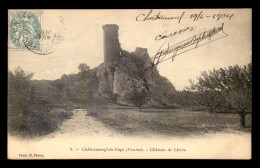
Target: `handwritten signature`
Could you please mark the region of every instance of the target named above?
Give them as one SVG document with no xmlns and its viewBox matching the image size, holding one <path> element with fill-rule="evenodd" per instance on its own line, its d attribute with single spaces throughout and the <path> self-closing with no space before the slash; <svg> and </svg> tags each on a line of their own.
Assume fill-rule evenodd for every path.
<svg viewBox="0 0 260 168">
<path fill-rule="evenodd" d="M 222 26 L 208 30 L 201 33 L 193 36 L 194 37 L 189 38 L 178 43 L 170 46 L 170 45 L 168 42 L 166 48 L 164 47 L 166 43 L 166 41 L 161 45 L 159 49 L 155 55 L 152 59 L 153 60 L 150 67 L 146 68 L 146 71 L 148 68 L 152 68 L 156 66 L 160 63 L 161 63 L 170 59 L 171 59 L 173 62 L 176 56 L 191 50 L 199 47 L 206 44 L 214 41 L 228 36 L 228 34 L 224 33 L 223 28 L 224 30 L 224 23 L 222 23 Z M 221 31 L 224 35 L 217 38 L 214 38 L 214 37 L 217 33 L 218 35 Z"/>
</svg>

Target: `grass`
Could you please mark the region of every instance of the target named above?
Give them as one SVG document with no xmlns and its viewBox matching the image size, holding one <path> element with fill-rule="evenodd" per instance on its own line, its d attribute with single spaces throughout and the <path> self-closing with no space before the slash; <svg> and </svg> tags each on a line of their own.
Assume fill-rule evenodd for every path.
<svg viewBox="0 0 260 168">
<path fill-rule="evenodd" d="M 65 120 L 70 118 L 73 114 L 70 109 L 62 108 L 58 107 L 54 107 L 50 109 L 47 109 L 46 106 L 32 105 L 31 104 L 27 110 L 27 114 L 25 115 L 16 115 L 8 116 L 8 131 L 11 135 L 15 135 L 21 137 L 35 137 L 39 136 L 46 135 L 56 130 Z"/>
<path fill-rule="evenodd" d="M 241 132 L 250 132 L 252 128 L 240 128 L 239 117 L 237 114 L 228 114 L 210 113 L 206 111 L 193 111 L 185 109 L 166 109 L 144 108 L 143 107 L 141 113 L 137 107 L 123 106 L 113 104 L 109 105 L 101 105 L 82 107 L 87 109 L 88 113 L 86 114 L 95 118 L 109 128 L 122 134 L 123 135 L 137 135 L 148 136 L 152 134 L 166 136 L 189 136 L 193 135 L 197 136 L 210 133 L 223 132 L 230 132 L 234 133 Z M 8 117 L 10 133 L 16 135 L 24 137 L 34 137 L 48 134 L 56 130 L 65 120 L 70 118 L 73 114 L 71 111 L 74 107 L 71 103 L 67 103 L 64 105 L 57 105 L 48 111 L 45 107 L 35 106 L 30 106 L 29 112 L 30 112 L 28 116 L 17 115 Z M 247 127 L 251 125 L 251 115 L 247 115 L 246 120 Z"/>
<path fill-rule="evenodd" d="M 105 106 L 87 107 L 88 114 L 94 117 L 103 123 L 107 126 L 125 135 L 146 135 L 150 134 L 175 136 L 179 136 L 202 135 L 207 133 L 224 132 L 236 132 L 241 131 L 246 132 L 250 132 L 251 128 L 240 128 L 239 117 L 237 114 L 225 114 L 211 113 L 204 111 L 191 111 L 179 109 L 163 109 L 143 108 L 141 113 L 138 108 L 132 107 L 113 105 Z M 247 125 L 251 125 L 251 115 L 248 115 L 246 119 Z"/>
</svg>

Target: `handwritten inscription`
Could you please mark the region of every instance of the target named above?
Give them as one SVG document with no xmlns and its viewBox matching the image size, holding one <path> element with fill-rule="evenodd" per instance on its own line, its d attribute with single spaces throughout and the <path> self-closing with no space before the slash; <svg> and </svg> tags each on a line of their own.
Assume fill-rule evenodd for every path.
<svg viewBox="0 0 260 168">
<path fill-rule="evenodd" d="M 160 40 L 172 37 L 176 35 L 181 34 L 187 31 L 192 31 L 193 29 L 193 27 L 189 27 L 189 26 L 185 28 L 174 32 L 167 35 L 159 35 L 155 37 L 155 40 L 159 41 Z"/>
<path fill-rule="evenodd" d="M 180 23 L 185 13 L 184 11 L 180 14 L 182 15 L 176 16 L 172 16 L 168 14 L 161 14 L 161 12 L 158 12 L 158 13 L 154 15 L 153 13 L 152 15 L 153 10 L 152 9 L 146 14 L 141 14 L 136 17 L 136 21 L 140 21 L 145 22 L 145 21 L 154 20 L 152 21 L 157 20 L 178 20 L 178 23 Z"/>
<path fill-rule="evenodd" d="M 171 45 L 168 43 L 167 42 L 167 47 L 165 47 L 166 41 L 162 44 L 157 52 L 153 58 L 153 61 L 151 66 L 146 69 L 151 68 L 158 65 L 160 63 L 170 59 L 173 61 L 174 60 L 176 56 L 196 48 L 198 47 L 214 41 L 228 36 L 223 30 L 224 30 L 224 23 L 222 23 L 222 26 L 216 28 L 216 27 L 213 28 L 207 31 L 205 31 L 192 37 L 173 45 Z M 220 32 L 224 33 L 222 34 L 218 37 L 214 38 L 213 36 L 217 35 Z"/>
<path fill-rule="evenodd" d="M 184 11 L 177 15 L 167 14 L 168 13 L 163 13 L 160 11 L 155 13 L 151 8 L 148 13 L 144 13 L 137 15 L 136 20 L 137 21 L 146 22 L 144 21 L 149 21 L 166 20 L 166 21 L 173 20 L 177 20 L 179 24 L 180 22 L 181 24 L 181 20 L 185 19 L 189 19 L 194 22 L 199 20 L 206 19 L 213 19 L 218 21 L 224 19 L 231 20 L 234 16 L 234 14 L 232 13 L 219 13 L 209 14 L 205 14 L 204 11 L 201 11 L 197 13 L 188 14 Z M 187 17 L 184 15 L 188 15 L 188 17 Z"/>
<path fill-rule="evenodd" d="M 210 18 L 218 20 L 222 19 L 226 19 L 230 20 L 234 15 L 235 14 L 218 13 L 218 14 L 209 15 L 205 15 L 202 10 L 201 12 L 196 14 L 192 14 L 190 15 L 190 19 L 194 20 L 192 21 L 197 21 L 201 19 L 208 18 Z"/>
</svg>

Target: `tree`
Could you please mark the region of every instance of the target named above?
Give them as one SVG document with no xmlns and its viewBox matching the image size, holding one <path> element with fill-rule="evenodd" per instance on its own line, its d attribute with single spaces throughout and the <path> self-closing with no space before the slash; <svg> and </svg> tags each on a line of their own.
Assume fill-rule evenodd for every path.
<svg viewBox="0 0 260 168">
<path fill-rule="evenodd" d="M 236 89 L 238 90 L 233 90 L 228 92 L 226 95 L 226 99 L 227 101 L 234 110 L 239 114 L 240 118 L 240 122 L 242 127 L 246 127 L 245 119 L 246 115 L 251 113 L 252 111 L 252 90 L 250 89 Z"/>
<path fill-rule="evenodd" d="M 63 89 L 65 86 L 65 84 L 62 79 L 56 79 L 58 80 L 54 80 L 51 84 L 56 88 L 59 90 L 59 94 L 61 94 Z"/>
<path fill-rule="evenodd" d="M 80 79 L 86 80 L 87 76 L 87 73 L 90 68 L 86 63 L 83 63 L 79 64 L 78 68 L 80 72 L 79 71 L 80 75 Z"/>
<path fill-rule="evenodd" d="M 18 112 L 15 107 L 19 107 L 21 108 L 17 108 L 21 111 L 21 114 L 25 114 L 27 109 L 27 104 L 30 100 L 31 88 L 30 78 L 31 79 L 33 75 L 33 73 L 27 73 L 19 67 L 15 69 L 14 73 L 10 71 L 8 71 L 8 102 L 9 112 L 14 113 Z"/>
<path fill-rule="evenodd" d="M 34 101 L 33 95 L 33 91 L 31 88 L 31 83 L 30 79 L 32 78 L 33 74 L 34 73 L 27 73 L 19 67 L 15 69 L 14 73 L 10 71 L 8 71 L 8 116 L 9 114 L 8 120 L 10 124 L 10 128 L 16 130 L 22 130 L 26 129 L 27 125 L 25 124 L 27 123 L 26 119 L 28 115 L 28 111 L 29 105 L 30 102 Z"/>
<path fill-rule="evenodd" d="M 214 69 L 210 71 L 206 72 L 206 71 L 201 72 L 201 76 L 198 78 L 198 82 L 196 83 L 190 81 L 190 86 L 188 90 L 199 93 L 198 103 L 202 105 L 206 106 L 212 110 L 210 111 L 216 112 L 237 113 L 240 117 L 240 123 L 242 127 L 246 127 L 245 120 L 245 115 L 252 113 L 252 65 L 251 63 L 246 66 L 240 67 L 237 65 L 226 68 Z"/>
<path fill-rule="evenodd" d="M 85 72 L 90 69 L 90 65 L 89 67 L 86 63 L 82 63 L 80 64 L 79 64 L 78 68 L 80 72 Z"/>
</svg>

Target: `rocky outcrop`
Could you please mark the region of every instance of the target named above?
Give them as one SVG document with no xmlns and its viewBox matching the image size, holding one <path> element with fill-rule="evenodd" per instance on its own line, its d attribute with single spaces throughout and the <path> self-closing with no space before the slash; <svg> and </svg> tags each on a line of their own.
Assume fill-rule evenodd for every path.
<svg viewBox="0 0 260 168">
<path fill-rule="evenodd" d="M 98 87 L 97 94 L 102 97 L 110 100 L 120 104 L 129 105 L 133 105 L 133 96 L 137 93 L 144 94 L 145 96 L 144 105 L 149 106 L 159 106 L 168 103 L 164 101 L 168 94 L 174 94 L 175 90 L 173 86 L 170 81 L 166 78 L 161 76 L 158 72 L 155 67 L 151 69 L 151 60 L 148 54 L 147 49 L 140 48 L 136 48 L 136 51 L 131 53 L 122 50 L 120 53 L 120 57 L 116 60 L 105 64 L 101 64 L 97 69 L 96 75 L 98 80 Z"/>
</svg>

